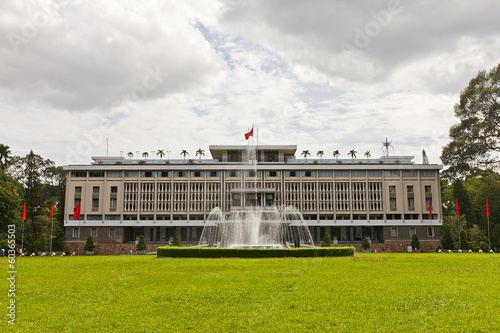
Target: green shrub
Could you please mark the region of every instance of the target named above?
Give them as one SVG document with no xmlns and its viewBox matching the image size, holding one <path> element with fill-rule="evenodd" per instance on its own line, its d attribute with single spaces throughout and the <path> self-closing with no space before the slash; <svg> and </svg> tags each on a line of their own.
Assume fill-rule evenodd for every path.
<svg viewBox="0 0 500 333">
<path fill-rule="evenodd" d="M 138 243 L 136 247 L 136 251 L 145 251 L 147 247 L 146 244 L 145 240 L 144 235 L 140 235 Z"/>
<path fill-rule="evenodd" d="M 46 234 L 42 234 L 39 236 L 38 243 L 38 251 L 43 251 L 41 252 L 47 251 L 48 247 L 47 242 L 47 236 Z"/>
<path fill-rule="evenodd" d="M 179 247 L 180 245 L 180 240 L 178 234 L 179 233 L 174 233 L 173 238 L 171 245 L 172 246 Z"/>
<path fill-rule="evenodd" d="M 461 229 L 459 234 L 460 236 L 460 240 L 459 238 L 460 244 L 461 249 L 469 249 L 468 239 L 466 231 L 463 229 Z"/>
<path fill-rule="evenodd" d="M 411 244 L 413 250 L 417 249 L 418 251 L 420 248 L 420 244 L 418 235 L 415 232 L 412 237 Z"/>
<path fill-rule="evenodd" d="M 90 234 L 88 237 L 85 245 L 84 248 L 85 251 L 93 251 L 95 247 L 94 243 L 93 238 Z"/>
<path fill-rule="evenodd" d="M 319 247 L 311 248 L 294 248 L 272 249 L 237 249 L 200 247 L 172 247 L 165 246 L 157 248 L 157 257 L 188 258 L 266 258 L 303 257 L 333 257 L 354 256 L 355 251 L 355 247 L 335 247 L 323 248 Z"/>
<path fill-rule="evenodd" d="M 366 235 L 363 239 L 362 248 L 366 250 L 370 249 L 371 247 L 371 245 L 368 237 Z"/>
<path fill-rule="evenodd" d="M 330 247 L 332 242 L 330 236 L 328 232 L 326 232 L 324 236 L 323 241 L 321 246 L 324 247 Z"/>
</svg>

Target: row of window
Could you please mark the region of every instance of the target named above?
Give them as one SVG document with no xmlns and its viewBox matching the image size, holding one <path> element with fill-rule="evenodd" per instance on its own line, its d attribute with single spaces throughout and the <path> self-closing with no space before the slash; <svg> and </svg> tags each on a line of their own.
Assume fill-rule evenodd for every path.
<svg viewBox="0 0 500 333">
<path fill-rule="evenodd" d="M 108 236 L 110 238 L 114 238 L 115 236 L 115 228 L 111 227 L 110 229 L 109 227 Z M 78 238 L 79 236 L 79 229 L 80 228 L 76 227 L 74 229 L 73 227 L 73 232 L 72 234 L 73 238 Z M 95 238 L 96 236 L 97 238 L 97 228 L 91 228 L 91 236 Z"/>
<path fill-rule="evenodd" d="M 286 177 L 298 177 L 302 174 L 302 177 L 316 177 L 316 173 L 320 177 L 332 177 L 334 173 L 336 177 L 349 177 L 349 172 L 352 177 L 382 177 L 382 171 L 372 170 L 374 171 L 361 171 L 355 170 L 351 171 L 345 170 L 339 170 L 335 171 L 285 171 Z M 188 177 L 188 173 L 192 177 L 220 177 L 221 171 L 173 171 L 174 177 Z M 390 170 L 384 172 L 384 177 L 400 177 L 402 172 L 402 177 L 418 177 L 418 170 Z M 159 178 L 172 177 L 172 171 L 143 171 L 140 173 L 143 178 L 157 177 Z M 94 178 L 105 177 L 105 171 L 88 171 L 89 177 Z M 107 177 L 112 178 L 122 178 L 122 171 L 107 171 Z M 71 177 L 78 178 L 87 177 L 87 171 L 75 171 L 71 173 Z M 420 170 L 420 177 L 435 177 L 435 171 Z M 124 171 L 123 177 L 139 177 L 139 171 Z M 281 171 L 265 171 L 266 177 L 281 177 Z M 241 171 L 226 171 L 226 177 L 241 177 Z M 247 177 L 261 176 L 261 171 L 245 171 Z"/>
<path fill-rule="evenodd" d="M 403 227 L 391 227 L 391 237 L 394 237 L 407 236 L 402 233 L 398 232 L 400 231 L 400 229 L 404 230 L 407 228 Z M 434 227 L 427 227 L 427 236 L 430 237 L 434 237 Z M 408 236 L 411 237 L 416 233 L 416 227 L 409 227 L 408 232 Z"/>
</svg>

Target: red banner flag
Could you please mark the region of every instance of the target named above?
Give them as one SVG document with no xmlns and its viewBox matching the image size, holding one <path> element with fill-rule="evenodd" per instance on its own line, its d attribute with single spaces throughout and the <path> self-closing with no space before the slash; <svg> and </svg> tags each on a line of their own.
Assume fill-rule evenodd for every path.
<svg viewBox="0 0 500 333">
<path fill-rule="evenodd" d="M 456 216 L 459 217 L 460 215 L 458 201 L 458 199 L 456 199 Z"/>
<path fill-rule="evenodd" d="M 248 140 L 251 135 L 253 138 L 253 125 L 252 128 L 248 133 L 245 133 L 245 139 Z"/>
<path fill-rule="evenodd" d="M 53 210 L 54 204 L 53 201 L 51 206 L 49 218 L 52 218 L 53 216 Z"/>
<path fill-rule="evenodd" d="M 432 202 L 433 201 L 429 200 L 429 215 L 432 220 Z"/>
<path fill-rule="evenodd" d="M 74 210 L 73 219 L 79 218 L 80 216 L 80 204 L 81 206 L 80 202 L 75 208 L 74 206 Z"/>
<path fill-rule="evenodd" d="M 490 213 L 488 201 L 488 198 L 486 198 L 486 214 L 488 218 L 490 214 Z"/>
<path fill-rule="evenodd" d="M 26 202 L 24 202 L 23 215 L 23 221 L 26 220 Z"/>
</svg>

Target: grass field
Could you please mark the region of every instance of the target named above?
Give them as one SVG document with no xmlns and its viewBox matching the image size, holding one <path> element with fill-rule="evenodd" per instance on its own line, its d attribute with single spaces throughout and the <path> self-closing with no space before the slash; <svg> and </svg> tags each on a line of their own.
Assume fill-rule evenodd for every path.
<svg viewBox="0 0 500 333">
<path fill-rule="evenodd" d="M 392 332 L 500 332 L 500 254 L 444 254 L 358 254 L 354 257 L 339 258 L 235 259 L 157 259 L 153 256 L 34 257 L 17 259 L 16 314 L 16 332 L 236 332 L 280 332 L 369 331 Z M 2 288 L 0 307 L 5 310 L 0 325 L 1 333 L 12 329 L 7 323 L 7 281 L 5 277 L 0 284 Z M 6 258 L 1 258 L 0 265 L 4 272 L 8 271 Z"/>
</svg>

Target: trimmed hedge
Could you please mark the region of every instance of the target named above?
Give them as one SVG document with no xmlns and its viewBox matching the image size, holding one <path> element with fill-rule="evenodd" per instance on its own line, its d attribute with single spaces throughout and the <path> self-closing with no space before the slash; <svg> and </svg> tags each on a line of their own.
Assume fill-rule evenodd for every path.
<svg viewBox="0 0 500 333">
<path fill-rule="evenodd" d="M 355 247 L 335 247 L 323 248 L 319 247 L 311 248 L 294 248 L 272 249 L 245 249 L 197 247 L 174 247 L 165 246 L 157 248 L 157 257 L 186 258 L 272 258 L 297 257 L 335 257 L 354 256 L 355 252 Z"/>
</svg>

